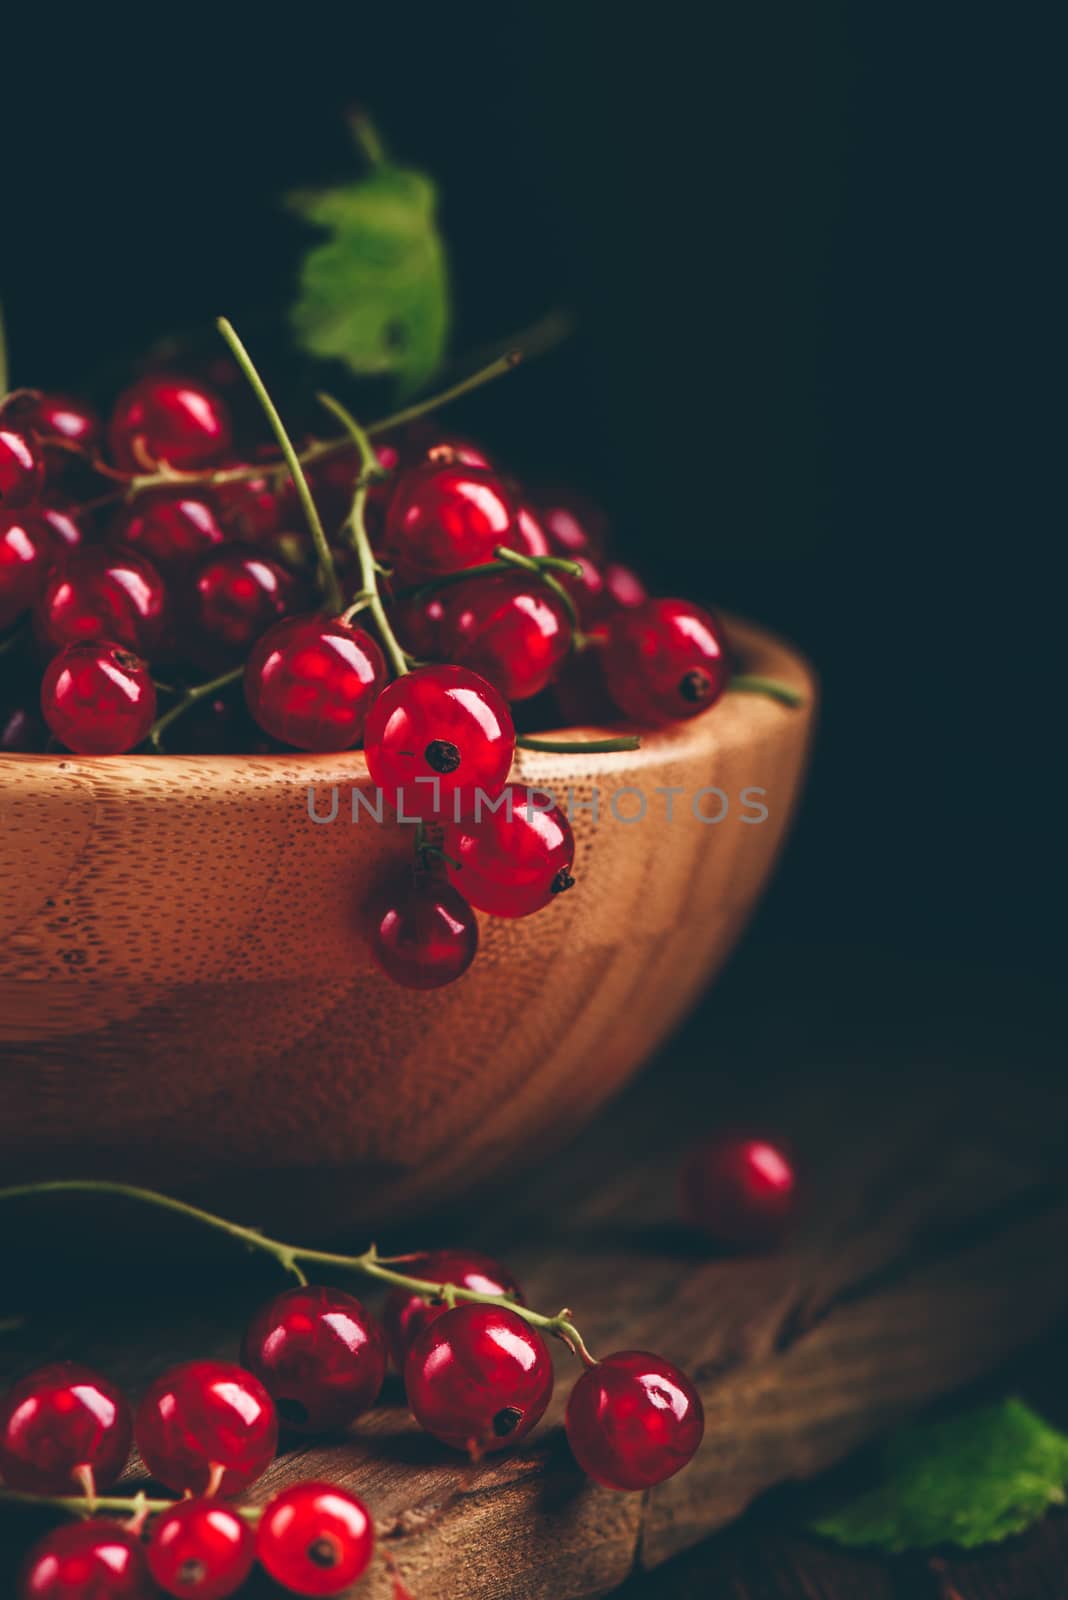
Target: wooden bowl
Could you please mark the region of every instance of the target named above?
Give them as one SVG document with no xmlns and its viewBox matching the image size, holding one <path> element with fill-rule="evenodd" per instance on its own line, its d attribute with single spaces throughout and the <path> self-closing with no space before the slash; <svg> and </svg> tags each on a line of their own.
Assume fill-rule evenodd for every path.
<svg viewBox="0 0 1068 1600">
<path fill-rule="evenodd" d="M 472 970 L 454 986 L 425 994 L 393 987 L 372 964 L 361 929 L 361 907 L 382 871 L 410 858 L 411 829 L 350 815 L 353 787 L 372 792 L 362 753 L 262 757 L 0 757 L 0 1182 L 65 1175 L 119 1178 L 176 1191 L 269 1225 L 282 1219 L 292 1235 L 407 1215 L 537 1156 L 580 1126 L 648 1058 L 724 960 L 746 923 L 781 845 L 802 778 L 814 707 L 813 677 L 796 653 L 754 627 L 736 622 L 731 635 L 748 671 L 776 676 L 805 694 L 799 711 L 752 693 L 730 693 L 704 718 L 644 737 L 639 753 L 589 756 L 518 753 L 515 776 L 575 802 L 576 888 L 536 916 L 516 922 L 481 917 L 481 947 Z M 339 814 L 331 824 L 310 820 L 309 789 L 325 817 L 336 785 Z"/>
</svg>

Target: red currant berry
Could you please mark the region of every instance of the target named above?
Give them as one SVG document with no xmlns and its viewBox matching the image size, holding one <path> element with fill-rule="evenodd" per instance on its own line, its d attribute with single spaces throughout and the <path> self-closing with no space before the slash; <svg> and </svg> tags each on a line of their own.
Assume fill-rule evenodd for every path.
<svg viewBox="0 0 1068 1600">
<path fill-rule="evenodd" d="M 249 709 L 257 724 L 272 737 L 303 750 L 339 751 L 351 748 L 361 738 L 366 717 L 386 678 L 385 660 L 375 640 L 364 630 L 348 621 L 301 615 L 276 623 L 255 645 L 245 668 L 245 691 Z"/>
<path fill-rule="evenodd" d="M 550 588 L 535 577 L 519 572 L 474 578 L 454 584 L 442 593 L 443 614 L 438 632 L 438 649 L 446 659 L 480 674 L 509 701 L 527 700 L 542 691 L 553 680 L 571 649 L 572 631 L 566 607 Z"/>
<path fill-rule="evenodd" d="M 416 441 L 413 453 L 426 459 L 440 463 L 456 463 L 488 471 L 494 470 L 490 460 L 480 447 L 455 436 L 438 435 L 423 440 L 421 447 Z"/>
<path fill-rule="evenodd" d="M 53 561 L 55 552 L 48 528 L 36 512 L 0 512 L 0 634 L 15 623 L 35 603 L 43 588 Z"/>
<path fill-rule="evenodd" d="M 793 1165 L 782 1148 L 765 1139 L 751 1138 L 734 1133 L 724 1133 L 707 1139 L 694 1148 L 687 1159 L 682 1176 L 683 1209 L 690 1220 L 721 1243 L 743 1248 L 767 1247 L 781 1239 L 795 1213 L 797 1183 Z"/>
<path fill-rule="evenodd" d="M 0 1476 L 10 1489 L 54 1496 L 88 1491 L 89 1478 L 98 1491 L 116 1482 L 126 1464 L 130 1449 L 132 1422 L 130 1408 L 123 1394 L 105 1378 L 78 1364 L 63 1362 L 36 1369 L 14 1386 L 0 1404 Z"/>
<path fill-rule="evenodd" d="M 725 638 L 719 625 L 708 612 L 683 600 L 650 600 L 643 605 L 617 612 L 609 623 L 602 662 L 609 693 L 620 710 L 635 722 L 653 726 L 691 718 L 713 706 L 726 688 L 730 667 Z"/>
<path fill-rule="evenodd" d="M 558 554 L 570 558 L 589 556 L 596 559 L 604 548 L 607 541 L 607 522 L 600 509 L 581 497 L 568 493 L 557 493 L 541 498 L 537 507 L 538 518 L 553 551 Z"/>
<path fill-rule="evenodd" d="M 471 815 L 478 791 L 495 798 L 504 786 L 515 750 L 515 729 L 508 707 L 498 690 L 479 675 L 461 666 L 434 665 L 419 668 L 395 680 L 377 699 L 367 719 L 364 744 L 370 776 L 391 803 L 410 820 Z"/>
<path fill-rule="evenodd" d="M 255 1557 L 255 1536 L 248 1524 L 236 1513 L 215 1500 L 193 1498 L 178 1503 L 154 1522 L 147 1552 L 148 1567 L 157 1585 L 168 1595 L 178 1597 L 192 1596 L 197 1600 L 225 1600 L 239 1589 L 250 1573 Z"/>
<path fill-rule="evenodd" d="M 0 417 L 37 439 L 42 447 L 47 475 L 50 481 L 59 481 L 78 458 L 76 453 L 63 446 L 72 445 L 89 457 L 98 451 L 102 438 L 102 424 L 95 411 L 79 399 L 63 394 L 21 389 L 10 395 L 0 407 Z"/>
<path fill-rule="evenodd" d="M 625 1351 L 609 1355 L 584 1372 L 570 1394 L 566 1416 L 566 1435 L 579 1466 L 595 1481 L 616 1491 L 641 1490 L 667 1480 L 689 1463 L 702 1441 L 705 1417 L 700 1396 L 688 1377 L 664 1358 L 647 1352 Z"/>
<path fill-rule="evenodd" d="M 389 505 L 386 521 L 385 545 L 402 583 L 413 583 L 489 561 L 498 545 L 511 543 L 516 524 L 516 509 L 504 483 L 491 472 L 457 463 L 428 462 L 402 474 Z"/>
<path fill-rule="evenodd" d="M 515 528 L 512 537 L 507 541 L 511 547 L 530 557 L 543 557 L 551 554 L 551 548 L 546 534 L 537 518 L 528 506 L 521 504 L 518 509 Z"/>
<path fill-rule="evenodd" d="M 42 753 L 48 741 L 49 734 L 38 709 L 24 705 L 0 708 L 0 753 Z"/>
<path fill-rule="evenodd" d="M 220 523 L 214 504 L 206 495 L 179 489 L 167 489 L 143 495 L 120 512 L 112 526 L 112 540 L 146 557 L 165 573 L 181 572 L 226 541 L 227 535 Z"/>
<path fill-rule="evenodd" d="M 193 579 L 190 622 L 194 632 L 192 647 L 198 659 L 208 665 L 221 665 L 244 658 L 257 639 L 287 611 L 295 596 L 294 580 L 281 566 L 264 556 L 234 547 L 208 557 L 198 568 Z"/>
<path fill-rule="evenodd" d="M 407 652 L 417 659 L 427 662 L 441 659 L 443 655 L 442 629 L 446 614 L 446 598 L 448 590 L 424 596 L 416 594 L 398 600 L 390 610 L 391 626 Z"/>
<path fill-rule="evenodd" d="M 140 1540 L 120 1524 L 102 1519 L 93 1519 L 60 1526 L 49 1533 L 32 1548 L 23 1566 L 19 1584 L 19 1600 L 151 1600 L 154 1592 Z"/>
<path fill-rule="evenodd" d="M 467 1250 L 443 1249 L 405 1260 L 405 1271 L 409 1276 L 464 1288 L 480 1294 L 510 1295 L 521 1304 L 525 1304 L 524 1296 L 517 1282 L 507 1270 L 491 1258 Z M 415 1293 L 399 1287 L 391 1290 L 383 1309 L 383 1322 L 393 1362 L 398 1371 L 402 1373 L 408 1352 L 415 1339 L 428 1325 L 442 1316 L 447 1309 L 443 1301 L 430 1301 Z"/>
<path fill-rule="evenodd" d="M 499 1451 L 519 1441 L 535 1427 L 547 1407 L 553 1391 L 553 1368 L 548 1349 L 538 1333 L 512 1310 L 475 1303 L 457 1305 L 423 1329 L 411 1346 L 405 1362 L 404 1378 L 409 1407 L 421 1426 L 445 1444 L 477 1454 Z"/>
<path fill-rule="evenodd" d="M 132 551 L 88 547 L 71 553 L 51 574 L 35 610 L 35 629 L 40 646 L 50 655 L 68 646 L 107 638 L 148 658 L 158 653 L 168 634 L 167 593 L 161 576 L 153 565 Z"/>
<path fill-rule="evenodd" d="M 366 1571 L 375 1548 L 373 1523 L 363 1503 L 342 1489 L 326 1482 L 304 1481 L 280 1493 L 266 1506 L 257 1531 L 257 1556 L 268 1573 L 287 1590 L 303 1596 L 331 1596 L 343 1592 Z"/>
<path fill-rule="evenodd" d="M 499 808 L 487 809 L 478 820 L 449 825 L 444 841 L 449 877 L 475 908 L 501 918 L 522 918 L 537 911 L 575 884 L 570 872 L 574 857 L 574 839 L 567 817 L 549 798 L 515 782 L 506 786 Z"/>
<path fill-rule="evenodd" d="M 242 1363 L 256 1374 L 271 1395 L 282 1423 L 298 1433 L 317 1433 L 344 1429 L 375 1403 L 385 1377 L 386 1343 L 382 1330 L 357 1298 L 339 1290 L 311 1285 L 287 1290 L 259 1310 L 246 1329 L 242 1350 Z"/>
<path fill-rule="evenodd" d="M 48 528 L 54 550 L 61 557 L 76 549 L 80 549 L 87 541 L 87 515 L 78 506 L 57 500 L 46 503 L 41 501 L 34 509 L 34 513 Z"/>
<path fill-rule="evenodd" d="M 582 623 L 588 628 L 599 620 L 608 608 L 605 579 L 601 570 L 590 557 L 584 554 L 576 553 L 568 557 L 580 567 L 580 574 L 557 573 L 558 579 L 571 595 Z"/>
<path fill-rule="evenodd" d="M 284 529 L 287 523 L 292 523 L 297 512 L 297 498 L 290 478 L 280 482 L 266 471 L 250 478 L 212 486 L 211 494 L 230 538 L 239 543 L 259 545 Z M 237 468 L 245 469 L 249 464 L 235 459 L 226 463 L 226 470 Z"/>
<path fill-rule="evenodd" d="M 173 1491 L 201 1493 L 208 1491 L 232 1497 L 260 1477 L 275 1454 L 278 1428 L 274 1404 L 259 1379 L 238 1365 L 203 1359 L 176 1366 L 157 1379 L 142 1400 L 135 1418 L 135 1438 L 149 1473 Z"/>
<path fill-rule="evenodd" d="M 613 562 L 605 566 L 603 573 L 605 597 L 613 606 L 627 609 L 635 607 L 647 601 L 648 593 L 642 581 L 632 569 L 623 564 Z"/>
<path fill-rule="evenodd" d="M 395 982 L 407 988 L 427 990 L 445 986 L 462 976 L 470 966 L 478 949 L 478 927 L 473 912 L 464 897 L 448 884 L 422 872 L 410 872 L 386 884 L 371 901 L 366 916 L 371 951 L 380 968 Z"/>
<path fill-rule="evenodd" d="M 108 755 L 128 753 L 146 738 L 156 717 L 156 691 L 146 663 L 130 651 L 110 641 L 98 639 L 66 648 L 53 658 L 45 672 L 41 690 L 41 711 L 53 735 L 68 749 L 79 754 Z"/>
<path fill-rule="evenodd" d="M 0 511 L 6 511 L 27 505 L 37 498 L 44 484 L 44 468 L 42 455 L 29 436 L 12 428 L 0 425 Z"/>
<path fill-rule="evenodd" d="M 109 448 L 116 465 L 129 472 L 144 472 L 161 463 L 187 471 L 210 466 L 224 458 L 231 444 L 231 422 L 226 404 L 215 391 L 191 378 L 156 374 L 141 378 L 119 396 L 108 427 Z"/>
</svg>

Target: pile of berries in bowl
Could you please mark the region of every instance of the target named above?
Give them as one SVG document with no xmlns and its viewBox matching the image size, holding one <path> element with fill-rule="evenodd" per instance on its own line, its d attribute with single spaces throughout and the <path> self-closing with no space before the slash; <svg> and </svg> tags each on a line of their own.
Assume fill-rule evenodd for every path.
<svg viewBox="0 0 1068 1600">
<path fill-rule="evenodd" d="M 617 738 L 588 743 L 589 750 L 634 749 L 639 731 L 693 718 L 715 706 L 732 676 L 728 644 L 719 621 L 690 601 L 649 598 L 638 576 L 610 558 L 598 515 L 565 495 L 529 495 L 474 446 L 442 434 L 422 405 L 365 430 L 335 400 L 325 399 L 343 431 L 294 446 L 235 332 L 219 325 L 261 402 L 274 437 L 238 436 L 224 395 L 199 379 L 151 372 L 118 396 L 106 425 L 89 407 L 66 396 L 19 389 L 0 402 L 0 752 L 115 756 L 133 751 L 249 755 L 280 751 L 341 752 L 362 747 L 371 778 L 396 819 L 415 824 L 412 869 L 385 886 L 367 910 L 368 937 L 377 963 L 397 983 L 427 990 L 453 981 L 469 968 L 479 942 L 475 910 L 509 919 L 537 913 L 573 886 L 574 843 L 567 815 L 549 799 L 509 780 L 516 749 L 569 750 L 543 733 L 563 723 L 626 724 Z"/>
</svg>

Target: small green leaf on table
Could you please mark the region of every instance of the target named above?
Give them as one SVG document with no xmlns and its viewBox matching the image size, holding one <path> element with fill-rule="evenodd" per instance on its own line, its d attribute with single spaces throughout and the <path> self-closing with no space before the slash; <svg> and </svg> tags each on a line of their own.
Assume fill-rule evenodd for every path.
<svg viewBox="0 0 1068 1600">
<path fill-rule="evenodd" d="M 1053 1429 L 1019 1399 L 1008 1400 L 940 1422 L 911 1425 L 892 1435 L 883 1448 L 879 1485 L 811 1525 L 817 1532 L 843 1545 L 873 1547 L 887 1553 L 903 1553 L 948 1544 L 971 1547 L 1002 1540 L 1029 1527 L 1052 1505 L 1064 1504 L 1068 1470 L 1068 1437 Z"/>
<path fill-rule="evenodd" d="M 290 209 L 327 236 L 308 250 L 301 267 L 298 297 L 290 316 L 300 347 L 313 356 L 341 359 L 357 376 L 397 375 L 402 393 L 412 393 L 430 379 L 442 362 L 449 328 L 449 299 L 445 252 L 435 223 L 436 193 L 432 181 L 421 173 L 383 162 L 358 181 L 342 186 L 298 192 L 287 197 Z"/>
</svg>

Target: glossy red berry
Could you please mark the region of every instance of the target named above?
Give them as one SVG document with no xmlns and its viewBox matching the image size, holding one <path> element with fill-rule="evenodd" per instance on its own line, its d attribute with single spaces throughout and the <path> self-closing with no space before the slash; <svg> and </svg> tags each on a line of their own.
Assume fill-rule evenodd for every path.
<svg viewBox="0 0 1068 1600">
<path fill-rule="evenodd" d="M 720 1242 L 742 1248 L 757 1248 L 771 1246 L 781 1238 L 796 1212 L 797 1184 L 795 1169 L 785 1149 L 769 1140 L 728 1132 L 704 1140 L 689 1153 L 682 1177 L 683 1208 L 690 1221 Z"/>
<path fill-rule="evenodd" d="M 315 1480 L 296 1484 L 275 1497 L 265 1509 L 257 1531 L 257 1556 L 268 1573 L 287 1590 L 303 1596 L 332 1596 L 344 1591 L 366 1571 L 374 1551 L 374 1526 L 362 1501 L 335 1485 Z"/>
<path fill-rule="evenodd" d="M 255 1559 L 255 1536 L 247 1521 L 215 1499 L 192 1498 L 177 1503 L 154 1522 L 147 1550 L 147 1563 L 154 1581 L 167 1595 L 196 1600 L 228 1600 L 247 1579 Z"/>
<path fill-rule="evenodd" d="M 440 464 L 430 461 L 401 475 L 387 511 L 385 545 L 401 583 L 413 583 L 492 560 L 496 546 L 511 543 L 516 523 L 516 508 L 504 483 L 491 472 L 457 463 Z"/>
<path fill-rule="evenodd" d="M 110 420 L 107 437 L 114 464 L 129 472 L 147 472 L 159 463 L 183 470 L 207 468 L 223 459 L 230 447 L 232 430 L 228 408 L 219 394 L 195 379 L 155 373 L 138 380 L 119 396 Z"/>
<path fill-rule="evenodd" d="M 540 910 L 573 885 L 574 838 L 566 815 L 545 794 L 513 782 L 504 789 L 498 809 L 483 808 L 480 818 L 447 827 L 444 847 L 449 878 L 475 908 L 501 918 L 522 918 Z"/>
<path fill-rule="evenodd" d="M 48 527 L 35 512 L 0 512 L 0 634 L 12 626 L 34 605 L 43 589 L 55 556 L 55 550 Z"/>
<path fill-rule="evenodd" d="M 409 453 L 412 459 L 421 458 L 442 463 L 452 462 L 489 471 L 493 471 L 493 464 L 482 448 L 457 436 L 437 434 L 432 429 L 422 441 L 417 441 L 414 435 L 410 436 L 411 449 Z"/>
<path fill-rule="evenodd" d="M 295 1432 L 311 1434 L 344 1429 L 375 1403 L 386 1373 L 386 1343 L 382 1329 L 357 1298 L 339 1290 L 309 1284 L 286 1291 L 260 1309 L 247 1327 L 242 1348 L 242 1362 L 258 1377 L 272 1397 L 282 1423 Z"/>
<path fill-rule="evenodd" d="M 458 665 L 434 665 L 419 668 L 393 681 L 377 699 L 367 719 L 364 742 L 369 772 L 389 803 L 409 819 L 447 819 L 471 814 L 479 791 L 492 797 L 501 793 L 515 751 L 515 731 L 509 708 L 497 689 L 478 674 Z"/>
<path fill-rule="evenodd" d="M 155 1593 L 140 1540 L 120 1524 L 100 1518 L 63 1525 L 46 1534 L 31 1550 L 23 1566 L 18 1589 L 20 1600 L 151 1600 Z"/>
<path fill-rule="evenodd" d="M 121 645 L 98 639 L 68 647 L 53 658 L 46 670 L 41 689 L 41 709 L 50 731 L 67 749 L 79 754 L 106 755 L 127 753 L 146 738 L 156 717 L 156 691 L 148 668 L 142 659 Z"/>
<path fill-rule="evenodd" d="M 207 495 L 180 489 L 166 489 L 142 495 L 121 510 L 112 525 L 112 540 L 146 557 L 165 574 L 180 573 L 203 558 L 214 548 L 226 542 L 227 534 L 220 522 L 214 503 Z"/>
<path fill-rule="evenodd" d="M 359 743 L 368 713 L 386 679 L 386 664 L 376 640 L 354 623 L 312 615 L 287 618 L 271 627 L 254 646 L 245 668 L 245 691 L 249 709 L 257 724 L 272 737 L 303 750 L 340 751 Z"/>
<path fill-rule="evenodd" d="M 135 1439 L 150 1474 L 173 1491 L 235 1495 L 262 1475 L 276 1452 L 278 1425 L 273 1401 L 260 1381 L 242 1367 L 221 1361 L 201 1360 L 175 1366 L 156 1380 L 142 1400 L 135 1417 Z"/>
<path fill-rule="evenodd" d="M 569 492 L 552 494 L 539 498 L 536 515 L 554 553 L 570 558 L 585 556 L 597 559 L 605 547 L 608 532 L 606 520 L 600 509 L 582 497 Z"/>
<path fill-rule="evenodd" d="M 515 528 L 512 536 L 508 542 L 511 547 L 530 557 L 542 557 L 551 554 L 551 547 L 546 534 L 534 512 L 526 504 L 520 504 L 518 509 Z"/>
<path fill-rule="evenodd" d="M 607 689 L 618 708 L 636 723 L 654 726 L 695 717 L 715 704 L 725 689 L 731 672 L 726 643 L 720 624 L 707 612 L 684 600 L 653 600 L 634 608 L 617 611 L 609 623 L 602 661 Z"/>
<path fill-rule="evenodd" d="M 41 502 L 34 507 L 34 513 L 48 528 L 54 550 L 60 558 L 83 546 L 88 540 L 88 516 L 80 507 L 60 500 Z"/>
<path fill-rule="evenodd" d="M 0 423 L 0 511 L 7 511 L 28 505 L 37 498 L 44 484 L 44 467 L 42 454 L 32 437 Z"/>
<path fill-rule="evenodd" d="M 372 899 L 365 914 L 371 953 L 388 978 L 405 987 L 426 990 L 442 987 L 461 977 L 471 965 L 478 947 L 478 927 L 473 911 L 464 897 L 447 883 L 422 872 L 406 872 L 385 884 Z"/>
<path fill-rule="evenodd" d="M 21 390 L 13 392 L 0 406 L 0 418 L 35 438 L 42 447 L 48 481 L 59 481 L 77 460 L 79 452 L 88 457 L 98 452 L 102 439 L 102 424 L 96 412 L 84 402 L 70 395 L 32 390 Z"/>
<path fill-rule="evenodd" d="M 261 635 L 287 612 L 295 597 L 294 580 L 279 564 L 250 550 L 231 547 L 209 557 L 200 564 L 193 577 L 190 607 L 191 646 L 198 659 L 208 665 L 221 665 L 244 658 Z"/>
<path fill-rule="evenodd" d="M 587 554 L 575 553 L 569 557 L 580 569 L 576 575 L 562 572 L 555 575 L 572 596 L 581 622 L 588 629 L 598 622 L 610 608 L 604 575 L 600 567 Z"/>
<path fill-rule="evenodd" d="M 35 611 L 35 631 L 42 649 L 50 655 L 72 645 L 106 638 L 150 659 L 157 655 L 167 636 L 169 618 L 166 589 L 162 577 L 152 564 L 131 550 L 88 547 L 75 551 L 58 565 L 46 584 Z"/>
<path fill-rule="evenodd" d="M 10 1489 L 40 1494 L 57 1495 L 86 1493 L 86 1472 L 99 1491 L 115 1483 L 127 1462 L 131 1439 L 132 1419 L 129 1405 L 117 1387 L 91 1369 L 64 1361 L 40 1368 L 19 1381 L 0 1402 L 0 1477 Z"/>
<path fill-rule="evenodd" d="M 702 1441 L 705 1417 L 700 1396 L 688 1377 L 664 1358 L 647 1352 L 625 1351 L 609 1355 L 584 1372 L 570 1394 L 566 1416 L 566 1435 L 579 1466 L 595 1481 L 613 1490 L 638 1491 L 667 1480 L 690 1462 Z"/>
<path fill-rule="evenodd" d="M 421 1426 L 444 1443 L 473 1454 L 489 1453 L 513 1446 L 536 1426 L 547 1406 L 553 1390 L 553 1366 L 548 1350 L 539 1333 L 510 1309 L 469 1302 L 456 1306 L 424 1328 L 411 1345 L 405 1363 L 404 1378 L 409 1407 Z"/>
<path fill-rule="evenodd" d="M 229 537 L 236 542 L 255 545 L 262 544 L 287 526 L 302 526 L 297 498 L 291 479 L 287 477 L 279 479 L 265 471 L 247 479 L 212 486 L 211 495 Z M 252 464 L 236 460 L 224 463 L 226 470 L 247 468 Z M 264 466 L 275 462 L 270 457 Z"/>
<path fill-rule="evenodd" d="M 644 584 L 638 575 L 630 568 L 623 564 L 614 562 L 606 565 L 603 570 L 604 590 L 605 598 L 612 606 L 627 609 L 643 604 L 648 598 L 648 593 Z"/>
<path fill-rule="evenodd" d="M 471 578 L 446 587 L 439 597 L 443 611 L 436 632 L 437 653 L 447 661 L 470 668 L 494 685 L 508 701 L 526 700 L 541 692 L 557 674 L 571 647 L 572 628 L 565 604 L 546 584 L 527 574 L 521 572 Z"/>
<path fill-rule="evenodd" d="M 408 1276 L 468 1289 L 481 1294 L 510 1295 L 522 1305 L 526 1302 L 516 1279 L 502 1266 L 491 1258 L 471 1251 L 456 1249 L 443 1249 L 406 1259 L 404 1269 Z M 408 1352 L 415 1339 L 429 1324 L 442 1316 L 447 1309 L 443 1301 L 430 1301 L 406 1289 L 394 1288 L 387 1297 L 383 1310 L 383 1322 L 393 1364 L 402 1374 Z"/>
</svg>

